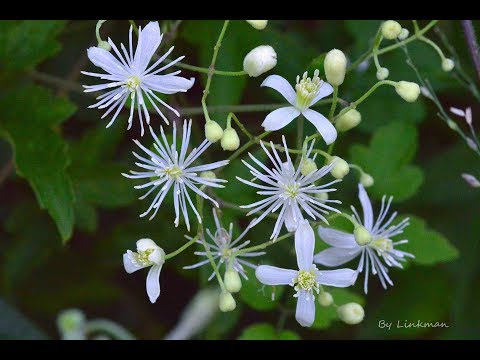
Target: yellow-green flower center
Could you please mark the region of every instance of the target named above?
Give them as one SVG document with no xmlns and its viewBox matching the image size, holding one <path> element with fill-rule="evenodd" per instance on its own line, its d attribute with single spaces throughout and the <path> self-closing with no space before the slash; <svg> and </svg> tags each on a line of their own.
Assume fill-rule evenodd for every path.
<svg viewBox="0 0 480 360">
<path fill-rule="evenodd" d="M 165 174 L 169 177 L 173 179 L 178 179 L 182 173 L 182 169 L 175 165 L 169 167 L 165 167 L 163 170 Z"/>
<path fill-rule="evenodd" d="M 299 184 L 295 183 L 294 184 L 290 184 L 285 186 L 284 189 L 284 195 L 293 199 L 294 199 L 297 197 L 299 188 L 300 187 Z"/>
<path fill-rule="evenodd" d="M 392 240 L 385 238 L 378 238 L 380 239 L 373 240 L 370 244 L 370 246 L 374 248 L 377 252 L 379 256 L 381 256 L 386 252 L 390 251 L 393 249 L 393 245 Z"/>
<path fill-rule="evenodd" d="M 317 281 L 316 280 L 316 273 L 315 268 L 312 268 L 312 269 L 308 271 L 304 270 L 300 270 L 295 280 L 294 280 L 296 284 L 295 289 L 298 290 L 302 289 L 307 291 L 314 290 L 319 291 L 319 285 Z"/>
<path fill-rule="evenodd" d="M 308 73 L 306 71 L 303 75 L 302 80 L 298 75 L 295 87 L 296 91 L 296 107 L 301 111 L 307 109 L 311 104 L 313 100 L 319 92 L 320 89 L 324 82 L 319 78 L 319 71 L 315 70 L 313 79 L 307 77 Z"/>
<path fill-rule="evenodd" d="M 153 249 L 148 249 L 144 251 L 138 251 L 135 256 L 135 259 L 140 265 L 145 266 L 153 264 L 149 259 L 149 255 L 155 250 Z"/>
<path fill-rule="evenodd" d="M 124 86 L 131 92 L 135 92 L 141 81 L 140 80 L 135 74 L 127 79 Z"/>
</svg>

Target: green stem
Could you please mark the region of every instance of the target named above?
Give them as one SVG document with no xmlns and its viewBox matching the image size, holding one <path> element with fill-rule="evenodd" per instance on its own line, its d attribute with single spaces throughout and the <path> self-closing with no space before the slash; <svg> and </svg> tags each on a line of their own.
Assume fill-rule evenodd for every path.
<svg viewBox="0 0 480 360">
<path fill-rule="evenodd" d="M 214 70 L 212 71 L 208 68 L 200 67 L 187 64 L 179 62 L 177 62 L 174 66 L 184 69 L 207 74 L 213 73 L 214 75 L 227 76 L 243 76 L 248 74 L 243 70 L 241 71 L 228 71 Z"/>
<path fill-rule="evenodd" d="M 239 250 L 233 253 L 235 254 L 232 255 L 236 256 L 249 252 L 251 252 L 264 249 L 268 247 L 269 246 L 291 237 L 295 234 L 293 232 L 282 235 L 275 240 L 271 240 L 262 244 L 245 248 Z"/>
<path fill-rule="evenodd" d="M 442 60 L 442 62 L 445 58 L 443 52 L 437 44 L 431 40 L 423 36 L 421 36 L 420 35 L 419 40 L 426 43 L 432 47 L 438 54 Z"/>
<path fill-rule="evenodd" d="M 197 241 L 199 237 L 198 233 L 196 236 L 182 246 L 176 250 L 170 253 L 165 256 L 165 260 L 167 260 L 174 257 L 179 254 L 185 250 Z"/>
<path fill-rule="evenodd" d="M 250 140 L 232 154 L 228 159 L 231 162 L 239 156 L 254 144 L 259 143 L 259 141 L 271 133 L 272 132 L 268 131 L 257 136 Z"/>
<path fill-rule="evenodd" d="M 334 86 L 333 89 L 332 103 L 331 106 L 328 118 L 330 120 L 332 119 L 336 108 L 338 96 L 338 86 Z"/>
<path fill-rule="evenodd" d="M 129 20 L 129 22 L 133 28 L 134 31 L 137 36 L 138 36 L 139 32 L 138 26 L 136 24 L 134 20 Z"/>
<path fill-rule="evenodd" d="M 98 20 L 97 24 L 96 25 L 96 34 L 97 42 L 100 43 L 103 41 L 100 36 L 100 28 L 104 22 L 108 21 L 106 20 Z"/>
<path fill-rule="evenodd" d="M 124 328 L 118 324 L 112 321 L 105 319 L 94 319 L 87 322 L 85 329 L 86 333 L 100 332 L 104 332 L 110 335 L 114 338 L 120 340 L 135 340 L 134 335 Z"/>
<path fill-rule="evenodd" d="M 229 118 L 233 118 L 235 122 L 239 128 L 249 139 L 253 139 L 254 137 L 244 126 L 233 112 L 230 112 L 227 117 L 227 124 L 230 124 L 229 120 L 231 119 Z"/>
</svg>

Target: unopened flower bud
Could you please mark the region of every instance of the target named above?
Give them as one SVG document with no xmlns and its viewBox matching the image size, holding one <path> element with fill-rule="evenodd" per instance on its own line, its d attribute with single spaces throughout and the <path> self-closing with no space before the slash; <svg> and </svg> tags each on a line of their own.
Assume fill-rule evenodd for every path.
<svg viewBox="0 0 480 360">
<path fill-rule="evenodd" d="M 363 226 L 359 225 L 354 230 L 354 237 L 357 244 L 361 246 L 366 245 L 371 242 L 372 238 L 372 237 L 369 231 Z"/>
<path fill-rule="evenodd" d="M 330 306 L 333 302 L 333 298 L 331 294 L 327 292 L 321 292 L 318 297 L 318 301 L 320 305 L 326 307 Z"/>
<path fill-rule="evenodd" d="M 366 173 L 362 173 L 360 177 L 360 182 L 363 186 L 367 188 L 368 187 L 372 186 L 374 183 L 374 179 L 370 174 Z"/>
<path fill-rule="evenodd" d="M 409 30 L 405 28 L 402 28 L 400 34 L 398 35 L 398 39 L 401 41 L 405 40 L 409 35 Z"/>
<path fill-rule="evenodd" d="M 343 114 L 336 120 L 335 125 L 338 131 L 344 132 L 349 130 L 357 126 L 361 121 L 361 114 L 356 109 L 352 109 Z"/>
<path fill-rule="evenodd" d="M 455 64 L 453 60 L 448 58 L 444 58 L 442 62 L 442 70 L 446 72 L 450 72 L 454 68 Z"/>
<path fill-rule="evenodd" d="M 314 160 L 309 158 L 303 158 L 301 162 L 301 174 L 305 176 L 306 176 L 313 172 L 317 170 L 318 168 Z"/>
<path fill-rule="evenodd" d="M 231 293 L 236 293 L 241 290 L 242 284 L 242 283 L 239 275 L 237 271 L 233 270 L 227 270 L 224 276 L 224 282 L 226 290 Z"/>
<path fill-rule="evenodd" d="M 390 40 L 396 39 L 400 34 L 402 30 L 402 28 L 400 24 L 396 21 L 392 20 L 388 20 L 383 23 L 381 31 L 383 37 Z"/>
<path fill-rule="evenodd" d="M 205 135 L 206 139 L 214 143 L 221 139 L 223 135 L 224 132 L 220 125 L 216 122 L 212 120 L 208 120 L 205 125 Z"/>
<path fill-rule="evenodd" d="M 228 128 L 224 130 L 223 135 L 221 139 L 221 145 L 223 149 L 223 150 L 234 151 L 238 149 L 240 145 L 240 140 L 238 135 L 235 129 L 232 128 Z"/>
<path fill-rule="evenodd" d="M 246 73 L 251 77 L 257 77 L 275 67 L 277 63 L 277 55 L 275 51 L 271 46 L 267 45 L 261 45 L 251 50 L 245 57 L 243 63 L 243 68 Z"/>
<path fill-rule="evenodd" d="M 111 49 L 111 48 L 110 44 L 106 41 L 100 41 L 97 46 L 100 48 L 105 49 L 103 50 L 110 51 Z"/>
<path fill-rule="evenodd" d="M 421 91 L 419 85 L 413 82 L 404 81 L 400 81 L 395 84 L 395 89 L 398 95 L 402 97 L 405 101 L 409 102 L 413 102 L 416 101 Z"/>
<path fill-rule="evenodd" d="M 236 308 L 236 304 L 235 300 L 231 294 L 227 291 L 222 291 L 219 298 L 219 309 L 223 312 L 227 312 L 232 311 Z"/>
<path fill-rule="evenodd" d="M 315 196 L 319 201 L 323 202 L 329 199 L 328 193 L 326 192 L 319 192 L 321 193 L 316 193 Z"/>
<path fill-rule="evenodd" d="M 347 162 L 343 159 L 337 156 L 333 156 L 329 161 L 329 165 L 330 164 L 335 161 L 335 164 L 329 173 L 333 174 L 331 175 L 337 179 L 341 179 L 349 173 L 350 169 L 350 168 Z"/>
<path fill-rule="evenodd" d="M 200 177 L 208 179 L 216 179 L 216 174 L 212 171 L 204 171 L 200 173 Z"/>
<path fill-rule="evenodd" d="M 377 70 L 376 76 L 378 80 L 384 80 L 389 77 L 389 72 L 388 68 L 382 67 L 381 68 Z"/>
<path fill-rule="evenodd" d="M 352 325 L 359 324 L 363 319 L 365 314 L 362 306 L 357 303 L 351 302 L 338 307 L 337 312 L 341 320 L 347 324 Z"/>
<path fill-rule="evenodd" d="M 57 320 L 57 326 L 61 334 L 63 339 L 68 340 L 73 340 L 77 339 L 80 340 L 85 338 L 85 328 L 86 318 L 84 314 L 81 310 L 77 309 L 68 309 L 63 311 L 58 315 Z"/>
<path fill-rule="evenodd" d="M 258 30 L 262 30 L 267 26 L 268 20 L 246 20 L 251 26 Z"/>
<path fill-rule="evenodd" d="M 324 65 L 325 75 L 329 83 L 334 86 L 338 86 L 343 83 L 346 72 L 347 59 L 342 51 L 337 49 L 334 49 L 328 52 L 324 60 Z"/>
</svg>

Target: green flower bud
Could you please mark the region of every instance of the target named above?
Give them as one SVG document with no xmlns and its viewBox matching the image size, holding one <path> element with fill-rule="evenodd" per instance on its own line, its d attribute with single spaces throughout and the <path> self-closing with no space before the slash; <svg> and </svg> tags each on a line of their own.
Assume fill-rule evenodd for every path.
<svg viewBox="0 0 480 360">
<path fill-rule="evenodd" d="M 216 122 L 212 120 L 210 120 L 206 122 L 205 127 L 205 135 L 206 139 L 214 143 L 216 142 L 222 138 L 224 132 L 220 125 Z"/>
<path fill-rule="evenodd" d="M 366 245 L 371 242 L 372 238 L 372 237 L 369 231 L 363 226 L 359 225 L 354 230 L 354 237 L 357 244 L 361 246 Z"/>
<path fill-rule="evenodd" d="M 327 307 L 333 304 L 333 298 L 331 294 L 327 292 L 321 292 L 318 297 L 318 301 L 321 306 Z"/>
<path fill-rule="evenodd" d="M 392 40 L 397 38 L 400 34 L 402 30 L 402 28 L 400 24 L 396 21 L 392 20 L 388 20 L 383 23 L 381 30 L 382 36 L 387 39 Z"/>
<path fill-rule="evenodd" d="M 329 196 L 327 192 L 323 192 L 319 193 L 316 193 L 315 196 L 317 199 L 323 202 L 329 199 Z"/>
<path fill-rule="evenodd" d="M 200 173 L 200 177 L 210 179 L 216 179 L 216 174 L 212 171 L 204 171 Z"/>
<path fill-rule="evenodd" d="M 442 62 L 442 70 L 446 72 L 450 72 L 454 68 L 455 64 L 453 60 L 448 58 L 444 58 Z"/>
<path fill-rule="evenodd" d="M 110 51 L 111 49 L 111 48 L 110 44 L 106 41 L 100 41 L 97 46 L 100 48 L 105 49 L 103 50 Z"/>
<path fill-rule="evenodd" d="M 333 156 L 335 157 L 331 157 L 328 163 L 330 164 L 335 161 L 335 164 L 330 172 L 334 178 L 335 177 L 337 179 L 341 179 L 349 173 L 350 169 L 350 168 L 347 162 L 343 159 L 337 156 Z"/>
<path fill-rule="evenodd" d="M 343 114 L 336 120 L 335 125 L 338 131 L 344 132 L 349 130 L 357 126 L 361 121 L 361 114 L 356 109 L 352 109 Z"/>
<path fill-rule="evenodd" d="M 340 306 L 337 310 L 338 315 L 341 320 L 347 324 L 352 325 L 359 324 L 363 320 L 365 313 L 363 307 L 357 303 L 352 302 Z"/>
<path fill-rule="evenodd" d="M 409 30 L 405 28 L 402 28 L 402 29 L 399 35 L 398 36 L 398 40 L 402 41 L 406 39 L 407 37 L 408 39 L 409 34 Z"/>
<path fill-rule="evenodd" d="M 380 79 L 380 81 L 385 79 L 388 78 L 389 74 L 389 72 L 388 68 L 382 67 L 376 72 L 376 76 L 379 81 Z"/>
<path fill-rule="evenodd" d="M 232 311 L 236 308 L 236 304 L 235 300 L 231 294 L 227 291 L 222 291 L 219 298 L 219 309 L 223 312 L 228 312 Z"/>
<path fill-rule="evenodd" d="M 301 164 L 301 174 L 305 176 L 306 176 L 315 171 L 318 169 L 316 164 L 314 160 L 309 158 L 304 158 L 306 159 L 302 159 Z"/>
<path fill-rule="evenodd" d="M 347 59 L 342 51 L 337 49 L 334 49 L 328 52 L 324 60 L 324 67 L 325 73 L 327 80 L 330 84 L 334 86 L 338 86 L 343 83 L 346 72 Z"/>
<path fill-rule="evenodd" d="M 238 149 L 240 145 L 240 140 L 238 135 L 235 129 L 231 128 L 228 128 L 224 130 L 223 135 L 221 139 L 221 145 L 224 151 L 234 151 Z"/>
<path fill-rule="evenodd" d="M 258 30 L 262 30 L 267 26 L 268 20 L 246 20 L 251 26 Z"/>
<path fill-rule="evenodd" d="M 84 332 L 85 332 L 86 317 L 82 311 L 78 309 L 68 309 L 63 311 L 58 315 L 57 320 L 57 326 L 64 339 L 83 339 L 85 336 Z"/>
<path fill-rule="evenodd" d="M 224 276 L 224 282 L 226 290 L 231 293 L 236 293 L 241 290 L 242 284 L 241 279 L 237 271 L 233 270 L 227 270 Z"/>
<path fill-rule="evenodd" d="M 360 177 L 360 182 L 363 186 L 367 188 L 368 187 L 372 186 L 374 183 L 374 179 L 371 175 L 366 173 L 362 173 Z"/>
<path fill-rule="evenodd" d="M 250 51 L 245 57 L 243 63 L 243 68 L 246 73 L 251 77 L 257 77 L 275 67 L 277 63 L 277 55 L 275 51 L 271 46 L 267 45 L 263 45 L 255 48 Z"/>
<path fill-rule="evenodd" d="M 395 84 L 395 89 L 398 95 L 402 97 L 405 101 L 409 102 L 413 102 L 416 101 L 421 91 L 419 85 L 413 82 L 401 81 L 400 81 Z"/>
</svg>

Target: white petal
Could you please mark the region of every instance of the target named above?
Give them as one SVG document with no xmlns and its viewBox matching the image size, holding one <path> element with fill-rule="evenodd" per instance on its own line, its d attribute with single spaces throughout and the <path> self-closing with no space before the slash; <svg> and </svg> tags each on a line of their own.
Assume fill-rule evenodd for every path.
<svg viewBox="0 0 480 360">
<path fill-rule="evenodd" d="M 455 114 L 462 117 L 465 117 L 465 112 L 462 110 L 454 107 L 450 107 L 450 111 Z"/>
<path fill-rule="evenodd" d="M 337 230 L 323 227 L 318 227 L 318 233 L 322 240 L 326 243 L 332 246 L 339 248 L 355 248 L 359 246 L 355 241 L 354 235 L 352 234 Z"/>
<path fill-rule="evenodd" d="M 290 123 L 294 119 L 300 115 L 300 111 L 296 109 L 297 108 L 293 107 L 283 107 L 275 110 L 269 113 L 263 122 L 262 125 L 266 131 L 273 131 L 278 130 L 284 127 Z"/>
<path fill-rule="evenodd" d="M 320 284 L 329 286 L 340 287 L 346 287 L 350 286 L 354 284 L 356 280 L 358 275 L 357 271 L 349 269 L 338 269 L 336 270 L 328 270 L 320 271 L 317 276 L 317 280 Z"/>
<path fill-rule="evenodd" d="M 278 91 L 291 105 L 295 105 L 296 97 L 296 92 L 290 84 L 286 79 L 278 75 L 270 75 L 263 81 L 261 85 L 262 87 L 267 86 L 272 88 Z"/>
<path fill-rule="evenodd" d="M 362 184 L 358 183 L 359 195 L 359 199 L 361 203 L 363 209 L 364 219 L 364 226 L 367 230 L 371 231 L 373 226 L 373 211 L 372 207 L 371 202 Z"/>
<path fill-rule="evenodd" d="M 147 266 L 140 266 L 132 262 L 128 253 L 124 253 L 123 256 L 123 264 L 126 272 L 130 274 Z"/>
<path fill-rule="evenodd" d="M 166 94 L 173 94 L 179 92 L 185 92 L 190 89 L 193 85 L 195 80 L 194 78 L 187 79 L 179 76 L 163 75 L 153 75 L 145 78 L 144 83 L 147 87 L 158 92 Z"/>
<path fill-rule="evenodd" d="M 290 205 L 286 205 L 285 214 L 284 216 L 285 220 L 285 225 L 288 231 L 291 232 L 295 231 L 297 228 L 299 220 L 298 218 L 295 218 L 294 213 L 292 207 L 294 205 L 288 206 Z"/>
<path fill-rule="evenodd" d="M 319 132 L 326 143 L 328 145 L 332 143 L 336 140 L 337 136 L 337 132 L 335 128 L 331 122 L 324 116 L 316 111 L 309 109 L 305 109 L 302 113 L 305 117 L 308 120 L 315 126 L 318 132 Z"/>
<path fill-rule="evenodd" d="M 87 54 L 91 62 L 95 65 L 102 68 L 102 69 L 111 74 L 118 75 L 127 76 L 126 70 L 122 64 L 109 52 L 101 48 L 97 47 L 91 47 L 87 50 Z"/>
<path fill-rule="evenodd" d="M 152 239 L 146 238 L 142 238 L 144 239 L 141 239 L 136 242 L 137 250 L 140 251 L 145 251 L 149 249 L 154 249 L 158 247 L 158 246 Z"/>
<path fill-rule="evenodd" d="M 312 101 L 310 105 L 311 106 L 313 105 L 323 98 L 333 93 L 333 88 L 329 83 L 325 82 L 324 82 L 317 95 Z"/>
<path fill-rule="evenodd" d="M 148 273 L 146 281 L 146 287 L 147 293 L 151 302 L 152 303 L 156 303 L 155 302 L 160 294 L 160 274 L 162 266 L 163 265 L 156 265 L 152 266 Z"/>
<path fill-rule="evenodd" d="M 160 44 L 161 40 L 160 29 L 158 22 L 149 22 L 142 30 L 139 36 L 138 42 L 134 57 L 134 68 L 140 73 L 144 71 L 148 65 L 153 55 L 157 49 Z"/>
<path fill-rule="evenodd" d="M 300 290 L 298 293 L 298 297 L 295 317 L 297 321 L 301 326 L 305 327 L 309 327 L 313 324 L 315 317 L 315 299 L 310 293 L 305 290 Z"/>
<path fill-rule="evenodd" d="M 285 269 L 267 265 L 261 265 L 257 267 L 255 272 L 257 279 L 262 283 L 266 285 L 285 285 L 292 284 L 294 279 L 297 275 L 297 271 L 289 269 Z"/>
<path fill-rule="evenodd" d="M 355 248 L 340 248 L 332 247 L 322 251 L 314 256 L 313 261 L 316 263 L 327 266 L 336 266 L 341 265 L 351 260 L 357 256 L 361 251 L 361 247 Z"/>
<path fill-rule="evenodd" d="M 297 258 L 297 263 L 300 270 L 308 270 L 312 267 L 315 242 L 315 236 L 312 228 L 307 220 L 302 220 L 299 225 L 295 233 L 295 247 Z"/>
</svg>

